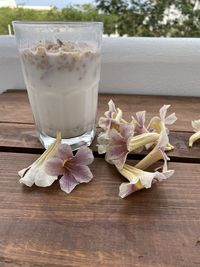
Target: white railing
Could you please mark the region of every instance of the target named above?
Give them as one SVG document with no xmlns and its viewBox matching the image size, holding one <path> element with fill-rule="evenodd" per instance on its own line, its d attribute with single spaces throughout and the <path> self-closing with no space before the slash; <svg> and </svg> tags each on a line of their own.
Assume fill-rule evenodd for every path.
<svg viewBox="0 0 200 267">
<path fill-rule="evenodd" d="M 200 38 L 132 38 L 128 37 L 122 38 L 119 37 L 115 38 L 104 37 L 102 51 L 102 66 L 100 86 L 100 92 L 113 93 L 144 94 L 148 94 L 194 96 L 200 96 Z M 11 89 L 25 89 L 19 58 L 14 37 L 12 36 L 0 36 L 0 91 Z"/>
</svg>

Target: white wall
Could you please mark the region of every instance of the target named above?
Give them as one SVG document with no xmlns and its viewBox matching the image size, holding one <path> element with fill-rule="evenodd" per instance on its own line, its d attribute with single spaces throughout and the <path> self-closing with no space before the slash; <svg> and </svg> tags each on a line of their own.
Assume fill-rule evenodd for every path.
<svg viewBox="0 0 200 267">
<path fill-rule="evenodd" d="M 183 95 L 200 96 L 200 38 L 121 38 L 113 38 L 103 37 L 102 58 L 102 68 L 100 86 L 100 92 L 115 93 L 146 94 L 173 95 Z M 14 38 L 13 36 L 0 36 L 0 91 L 8 89 L 24 89 L 25 85 L 23 80 L 19 58 Z"/>
</svg>

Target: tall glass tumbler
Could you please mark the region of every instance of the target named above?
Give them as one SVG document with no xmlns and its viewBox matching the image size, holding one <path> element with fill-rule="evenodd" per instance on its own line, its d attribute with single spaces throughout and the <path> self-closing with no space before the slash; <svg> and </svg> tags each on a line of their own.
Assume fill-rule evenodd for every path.
<svg viewBox="0 0 200 267">
<path fill-rule="evenodd" d="M 39 139 L 46 149 L 54 141 L 58 131 L 61 131 L 62 142 L 71 145 L 72 149 L 76 149 L 83 145 L 90 145 L 95 135 L 95 121 L 97 108 L 98 88 L 100 73 L 102 30 L 103 26 L 101 22 L 58 22 L 14 21 L 13 25 L 22 65 L 23 73 Z"/>
</svg>

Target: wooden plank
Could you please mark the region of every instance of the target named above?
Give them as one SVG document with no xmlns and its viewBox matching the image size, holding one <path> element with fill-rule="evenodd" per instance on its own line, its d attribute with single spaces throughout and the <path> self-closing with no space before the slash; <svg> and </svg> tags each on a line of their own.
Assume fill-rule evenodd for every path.
<svg viewBox="0 0 200 267">
<path fill-rule="evenodd" d="M 25 91 L 10 91 L 0 94 L 0 122 L 10 122 L 25 123 L 29 123 L 34 124 L 33 119 L 27 94 Z"/>
<path fill-rule="evenodd" d="M 23 124 L 5 123 L 0 123 L 0 151 L 24 152 L 31 153 L 40 153 L 44 150 L 37 138 L 34 125 Z M 188 140 L 192 133 L 183 132 L 170 132 L 170 142 L 174 145 L 175 149 L 168 153 L 172 161 L 193 162 L 200 162 L 200 142 L 196 142 L 192 148 L 188 148 Z M 138 159 L 142 158 L 146 153 L 146 152 L 139 154 L 133 154 L 129 155 L 129 158 L 133 158 Z M 91 147 L 94 152 L 97 152 L 96 139 L 95 139 Z M 97 132 L 101 131 L 97 128 Z"/>
<path fill-rule="evenodd" d="M 86 266 L 104 266 L 109 267 L 118 266 L 163 267 L 200 266 L 199 242 L 200 234 L 200 185 L 199 181 L 200 165 L 194 164 L 171 163 L 169 167 L 176 170 L 175 175 L 166 181 L 155 185 L 151 189 L 138 192 L 124 199 L 118 198 L 118 188 L 123 179 L 117 172 L 113 166 L 109 165 L 102 159 L 96 159 L 91 168 L 95 178 L 91 183 L 77 187 L 69 196 L 59 189 L 58 182 L 49 188 L 26 187 L 18 183 L 17 171 L 31 163 L 37 155 L 26 154 L 0 153 L 0 266 L 58 267 L 67 266 L 79 267 Z"/>
<path fill-rule="evenodd" d="M 97 118 L 99 118 L 107 109 L 107 105 L 108 101 L 112 98 L 116 105 L 120 107 L 124 112 L 124 118 L 129 119 L 131 114 L 133 114 L 137 111 L 142 110 L 147 110 L 147 122 L 150 118 L 158 113 L 160 107 L 165 104 L 171 104 L 171 112 L 176 112 L 178 120 L 171 128 L 172 130 L 179 131 L 192 131 L 191 124 L 191 120 L 198 119 L 200 118 L 200 108 L 199 106 L 200 98 L 194 97 L 156 96 L 129 95 L 128 95 L 117 95 L 101 94 L 99 97 L 99 104 Z M 33 124 L 33 120 L 26 92 L 22 91 L 9 91 L 0 95 L 0 122 L 8 122 L 29 123 Z"/>
</svg>

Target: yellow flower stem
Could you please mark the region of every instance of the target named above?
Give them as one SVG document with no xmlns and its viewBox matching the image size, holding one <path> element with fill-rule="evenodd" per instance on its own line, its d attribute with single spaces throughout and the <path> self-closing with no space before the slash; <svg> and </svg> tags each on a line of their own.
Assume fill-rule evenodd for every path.
<svg viewBox="0 0 200 267">
<path fill-rule="evenodd" d="M 196 142 L 199 138 L 200 140 L 200 131 L 199 131 L 195 133 L 189 138 L 189 147 L 192 147 L 194 142 Z"/>
<path fill-rule="evenodd" d="M 135 165 L 135 168 L 140 168 L 138 169 L 144 170 L 146 169 L 153 164 L 163 158 L 162 154 L 159 149 L 157 149 L 156 147 L 140 161 Z"/>
<path fill-rule="evenodd" d="M 138 135 L 132 138 L 130 142 L 129 141 L 129 146 L 128 150 L 131 151 L 137 150 L 138 149 L 150 143 L 155 143 L 159 138 L 159 134 L 157 133 L 144 133 L 139 135 Z"/>
</svg>

